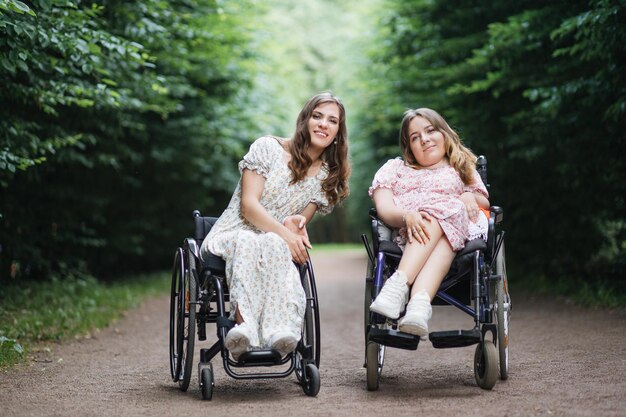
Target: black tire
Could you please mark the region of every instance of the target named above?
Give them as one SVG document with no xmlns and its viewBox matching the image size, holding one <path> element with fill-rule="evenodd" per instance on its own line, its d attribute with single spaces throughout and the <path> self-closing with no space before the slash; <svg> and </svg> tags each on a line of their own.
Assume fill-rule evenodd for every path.
<svg viewBox="0 0 626 417">
<path fill-rule="evenodd" d="M 186 391 L 189 385 L 192 373 L 196 323 L 196 310 L 197 292 L 195 274 L 196 274 L 195 257 L 186 247 L 184 253 L 185 267 L 180 289 L 181 308 L 179 312 L 182 319 L 182 328 L 179 334 L 182 340 L 182 348 L 181 353 L 182 359 L 181 370 L 182 372 L 178 380 L 180 389 Z"/>
<path fill-rule="evenodd" d="M 374 391 L 378 390 L 384 363 L 385 346 L 371 341 L 369 341 L 368 333 L 372 324 L 378 328 L 387 328 L 387 323 L 383 324 L 373 324 L 372 319 L 373 313 L 371 313 L 369 308 L 372 301 L 378 294 L 374 294 L 374 287 L 375 267 L 371 260 L 368 260 L 368 268 L 366 277 L 364 313 L 365 329 L 365 360 L 367 387 L 368 391 Z M 386 272 L 384 272 L 383 282 L 387 279 Z"/>
<path fill-rule="evenodd" d="M 319 393 L 320 387 L 320 376 L 318 368 L 314 364 L 310 363 L 305 366 L 304 372 L 304 376 L 302 382 L 302 386 L 304 393 L 308 396 L 315 397 Z"/>
<path fill-rule="evenodd" d="M 178 248 L 175 254 L 172 272 L 170 300 L 169 356 L 170 367 L 171 375 L 173 382 L 177 382 L 180 376 L 182 361 L 182 337 L 178 334 L 181 330 L 178 311 L 179 312 L 181 308 L 180 303 L 179 292 L 181 283 L 181 279 L 184 269 L 182 249 Z"/>
<path fill-rule="evenodd" d="M 475 379 L 479 387 L 486 390 L 491 390 L 495 384 L 498 376 L 498 354 L 495 345 L 490 341 L 486 340 L 476 346 L 474 358 L 474 369 Z"/>
<path fill-rule="evenodd" d="M 315 365 L 319 370 L 321 354 L 321 348 L 319 313 L 317 296 L 314 277 L 312 271 L 312 266 L 309 260 L 309 264 L 300 266 L 301 281 L 305 293 L 306 299 L 305 313 L 301 335 L 302 338 L 301 343 L 305 346 L 311 346 L 310 357 L 303 357 L 299 352 L 296 357 L 296 366 L 295 371 L 298 381 L 303 384 L 304 374 L 305 368 L 302 364 L 313 360 Z"/>
<path fill-rule="evenodd" d="M 304 342 L 313 347 L 312 359 L 314 360 L 315 365 L 319 370 L 321 357 L 321 344 L 319 306 L 315 281 L 311 262 L 310 259 L 304 270 L 303 285 L 307 299 L 305 311 L 305 319 L 303 331 Z"/>
<path fill-rule="evenodd" d="M 203 400 L 211 401 L 214 387 L 214 381 L 212 365 L 209 362 L 209 366 L 203 368 L 201 372 L 201 388 Z"/>
<path fill-rule="evenodd" d="M 496 259 L 496 273 L 502 277 L 498 282 L 496 288 L 496 309 L 497 331 L 498 336 L 497 340 L 497 344 L 499 356 L 499 367 L 500 379 L 505 380 L 508 378 L 509 366 L 509 330 L 511 307 L 511 300 L 508 289 L 508 283 L 506 270 L 504 241 Z"/>
<path fill-rule="evenodd" d="M 368 337 L 368 332 L 370 321 L 370 312 L 369 308 L 371 304 L 372 300 L 373 279 L 374 271 L 374 267 L 372 261 L 368 259 L 366 274 L 365 284 L 364 301 L 364 328 L 365 346 L 367 345 Z M 366 356 L 366 362 L 367 360 L 367 354 Z"/>
<path fill-rule="evenodd" d="M 378 390 L 380 378 L 381 377 L 384 360 L 385 347 L 384 346 L 374 342 L 368 342 L 366 346 L 366 353 L 367 387 L 368 391 L 374 391 Z"/>
</svg>

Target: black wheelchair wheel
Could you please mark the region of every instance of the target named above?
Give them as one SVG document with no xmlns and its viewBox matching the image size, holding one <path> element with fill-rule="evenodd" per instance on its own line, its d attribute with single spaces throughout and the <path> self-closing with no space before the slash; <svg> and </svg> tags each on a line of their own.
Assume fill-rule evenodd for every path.
<svg viewBox="0 0 626 417">
<path fill-rule="evenodd" d="M 364 329 L 365 345 L 367 345 L 368 337 L 368 332 L 370 321 L 370 313 L 369 308 L 372 302 L 373 279 L 374 271 L 374 266 L 371 260 L 368 259 L 366 274 L 365 286 L 364 301 Z"/>
<path fill-rule="evenodd" d="M 486 390 L 491 390 L 496 382 L 498 374 L 498 354 L 495 345 L 490 340 L 485 340 L 478 344 L 475 351 L 474 360 L 474 369 L 475 379 L 479 387 Z"/>
<path fill-rule="evenodd" d="M 213 373 L 212 364 L 209 362 L 208 366 L 203 368 L 201 372 L 200 382 L 203 400 L 208 400 L 209 402 L 212 398 L 214 386 L 214 377 Z"/>
<path fill-rule="evenodd" d="M 318 368 L 314 364 L 310 363 L 305 366 L 303 378 L 302 382 L 302 386 L 304 393 L 308 396 L 316 397 L 319 392 L 320 388 L 320 376 Z"/>
<path fill-rule="evenodd" d="M 304 268 L 304 276 L 302 281 L 307 301 L 306 303 L 303 333 L 304 340 L 303 341 L 305 345 L 309 345 L 313 347 L 312 358 L 317 368 L 320 366 L 321 350 L 320 325 L 319 308 L 315 280 L 310 259 Z"/>
<path fill-rule="evenodd" d="M 180 331 L 179 320 L 180 300 L 179 293 L 181 282 L 181 277 L 184 269 L 182 249 L 178 248 L 175 254 L 172 272 L 170 300 L 169 345 L 169 359 L 171 375 L 173 382 L 177 382 L 180 376 L 182 361 L 182 338 L 178 336 Z"/>
<path fill-rule="evenodd" d="M 302 285 L 305 293 L 306 298 L 305 313 L 302 327 L 301 340 L 303 346 L 309 346 L 311 350 L 306 353 L 306 359 L 301 353 L 297 353 L 296 359 L 295 370 L 296 376 L 299 382 L 303 383 L 306 364 L 313 362 L 319 370 L 321 353 L 320 324 L 318 304 L 315 281 L 310 260 L 307 264 L 300 266 L 300 272 Z"/>
<path fill-rule="evenodd" d="M 496 274 L 500 275 L 501 279 L 497 282 L 496 291 L 496 304 L 497 336 L 497 344 L 499 356 L 499 364 L 500 378 L 505 381 L 508 377 L 509 365 L 509 328 L 511 308 L 511 299 L 509 294 L 505 260 L 505 248 L 503 241 L 500 250 L 496 259 Z"/>
<path fill-rule="evenodd" d="M 184 252 L 184 268 L 180 288 L 180 307 L 179 311 L 180 325 L 178 335 L 180 339 L 178 344 L 182 344 L 181 355 L 182 359 L 181 370 L 182 372 L 178 379 L 180 390 L 187 391 L 190 382 L 192 371 L 195 337 L 197 292 L 195 274 L 196 274 L 195 257 L 186 247 Z"/>
</svg>

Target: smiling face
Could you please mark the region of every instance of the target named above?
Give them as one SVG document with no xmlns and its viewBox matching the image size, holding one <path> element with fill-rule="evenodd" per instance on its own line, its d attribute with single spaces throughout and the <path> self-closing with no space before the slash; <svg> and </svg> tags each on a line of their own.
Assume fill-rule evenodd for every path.
<svg viewBox="0 0 626 417">
<path fill-rule="evenodd" d="M 445 140 L 443 133 L 437 130 L 426 118 L 419 116 L 415 116 L 410 122 L 408 126 L 408 141 L 409 147 L 415 159 L 420 166 L 434 168 L 447 163 L 446 157 Z"/>
<path fill-rule="evenodd" d="M 324 149 L 333 143 L 337 135 L 339 129 L 340 115 L 340 111 L 338 105 L 333 102 L 327 102 L 321 104 L 314 109 L 308 121 L 308 128 L 311 140 L 311 147 L 319 149 Z"/>
</svg>

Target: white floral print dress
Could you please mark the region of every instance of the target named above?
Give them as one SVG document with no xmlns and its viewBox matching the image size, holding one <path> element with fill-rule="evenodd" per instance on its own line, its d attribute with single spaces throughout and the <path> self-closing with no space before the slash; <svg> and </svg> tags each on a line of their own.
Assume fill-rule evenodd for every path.
<svg viewBox="0 0 626 417">
<path fill-rule="evenodd" d="M 397 158 L 388 161 L 377 171 L 369 191 L 370 198 L 377 188 L 389 188 L 392 192 L 395 205 L 405 210 L 424 211 L 437 219 L 443 231 L 454 251 L 459 251 L 464 247 L 467 240 L 478 238 L 486 239 L 488 226 L 487 218 L 481 211 L 476 222 L 470 222 L 465 205 L 459 198 L 464 191 L 477 192 L 488 198 L 488 193 L 477 171 L 473 170 L 473 184 L 465 185 L 457 172 L 453 167 L 448 165 L 435 168 L 425 168 L 417 169 L 407 165 L 403 160 Z M 403 249 L 406 243 L 406 228 L 402 227 L 395 240 Z"/>
<path fill-rule="evenodd" d="M 230 293 L 232 320 L 237 308 L 245 322 L 255 330 L 255 339 L 250 341 L 252 346 L 268 347 L 270 338 L 277 332 L 290 331 L 299 339 L 305 310 L 305 295 L 298 270 L 294 264 L 287 243 L 275 233 L 262 232 L 243 218 L 240 211 L 241 184 L 240 180 L 227 207 L 201 245 L 201 256 L 205 257 L 208 252 L 224 258 L 226 265 L 226 277 Z M 290 184 L 292 176 L 285 159 L 286 154 L 277 137 L 265 136 L 255 140 L 238 166 L 241 173 L 245 169 L 253 170 L 266 178 L 260 202 L 275 219 L 282 223 L 287 216 L 301 213 L 311 201 L 318 206 L 317 213 L 329 214 L 332 209 L 321 187 L 321 182 L 329 174 L 325 164 L 316 176 L 307 178 L 295 184 Z"/>
</svg>

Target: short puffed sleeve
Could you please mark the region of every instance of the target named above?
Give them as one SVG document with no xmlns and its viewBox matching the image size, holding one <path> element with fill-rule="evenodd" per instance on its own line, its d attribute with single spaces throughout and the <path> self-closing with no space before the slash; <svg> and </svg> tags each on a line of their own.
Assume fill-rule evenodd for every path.
<svg viewBox="0 0 626 417">
<path fill-rule="evenodd" d="M 477 192 L 488 198 L 489 196 L 488 192 L 480 176 L 480 175 L 475 168 L 473 171 L 473 183 L 469 185 L 464 185 L 463 192 L 473 192 L 471 193 Z"/>
<path fill-rule="evenodd" d="M 320 182 L 319 189 L 316 194 L 310 201 L 314 203 L 318 206 L 316 212 L 322 215 L 326 215 L 332 212 L 334 205 L 330 204 L 328 200 L 327 196 L 322 187 L 322 181 L 327 178 L 328 174 L 328 168 L 326 164 L 323 164 L 320 173 L 316 177 Z"/>
<path fill-rule="evenodd" d="M 371 186 L 368 191 L 369 196 L 372 197 L 375 190 L 379 188 L 384 188 L 393 189 L 398 179 L 398 175 L 397 173 L 403 162 L 402 160 L 396 158 L 388 161 L 377 171 L 375 175 Z"/>
<path fill-rule="evenodd" d="M 315 198 L 310 201 L 314 203 L 318 206 L 317 207 L 316 213 L 318 213 L 322 215 L 326 215 L 332 212 L 334 206 L 329 203 L 327 198 L 324 192 L 322 190 L 319 195 Z"/>
<path fill-rule="evenodd" d="M 275 162 L 280 156 L 279 152 L 281 151 L 280 145 L 274 138 L 265 136 L 254 141 L 251 145 L 248 152 L 238 164 L 239 171 L 242 172 L 245 168 L 256 172 L 267 178 Z"/>
</svg>

